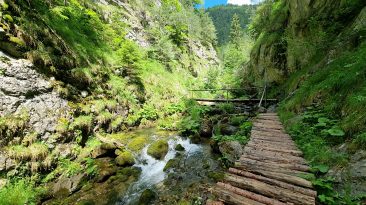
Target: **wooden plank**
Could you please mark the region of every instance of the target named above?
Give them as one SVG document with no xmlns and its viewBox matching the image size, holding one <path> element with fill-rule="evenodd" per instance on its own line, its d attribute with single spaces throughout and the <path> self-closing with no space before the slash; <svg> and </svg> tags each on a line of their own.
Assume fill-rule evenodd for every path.
<svg viewBox="0 0 366 205">
<path fill-rule="evenodd" d="M 225 189 L 234 193 L 240 195 L 258 202 L 260 202 L 267 205 L 288 205 L 275 199 L 269 198 L 265 196 L 261 195 L 248 191 L 235 187 L 229 184 L 225 184 L 225 183 L 220 182 L 216 184 L 218 185 L 217 186 L 223 189 Z"/>
<path fill-rule="evenodd" d="M 214 187 L 212 191 L 218 198 L 228 204 L 243 205 L 265 205 L 265 204 L 255 201 L 245 197 L 224 189 L 218 187 Z"/>
<path fill-rule="evenodd" d="M 284 154 L 295 156 L 301 156 L 304 154 L 300 151 L 296 150 L 290 150 L 278 149 L 267 147 L 262 147 L 250 146 L 246 145 L 245 149 L 247 150 L 258 151 L 264 151 L 276 153 L 280 153 L 286 155 Z"/>
<path fill-rule="evenodd" d="M 240 158 L 247 158 L 256 160 L 261 161 L 269 161 L 282 163 L 293 164 L 298 164 L 307 165 L 307 163 L 304 159 L 300 158 L 285 158 L 277 156 L 278 157 L 269 156 L 261 154 L 248 154 L 244 153 Z"/>
<path fill-rule="evenodd" d="M 312 197 L 316 197 L 317 195 L 316 191 L 314 191 L 308 188 L 305 188 L 301 187 L 274 179 L 273 179 L 259 175 L 254 174 L 249 172 L 236 169 L 230 167 L 229 172 L 230 173 L 250 178 L 267 183 L 268 184 L 278 186 L 282 188 L 288 189 L 292 191 L 298 192 Z"/>
<path fill-rule="evenodd" d="M 209 102 L 221 102 L 226 103 L 224 102 L 239 103 L 259 103 L 260 101 L 260 99 L 199 99 L 199 98 L 197 99 L 193 98 L 192 100 L 198 101 Z M 275 102 L 273 103 L 277 102 L 277 99 L 267 99 L 268 102 Z"/>
<path fill-rule="evenodd" d="M 307 188 L 313 188 L 312 183 L 300 177 L 289 174 L 279 173 L 271 171 L 260 169 L 249 169 L 241 167 L 236 167 L 239 169 L 244 171 L 248 171 L 254 173 L 259 174 L 263 176 L 285 182 L 291 184 Z"/>
<path fill-rule="evenodd" d="M 224 180 L 226 182 L 231 184 L 236 187 L 249 190 L 258 193 L 260 193 L 265 196 L 275 198 L 281 201 L 290 202 L 299 205 L 315 205 L 315 198 L 299 193 L 294 192 L 280 187 L 271 185 L 249 178 L 235 175 L 231 174 L 226 174 Z"/>
<path fill-rule="evenodd" d="M 250 170 L 248 171 L 255 170 L 262 170 L 264 171 L 271 170 L 271 172 L 279 173 L 284 174 L 295 176 L 305 175 L 309 173 L 307 173 L 302 171 L 294 170 L 292 170 L 284 168 L 278 167 L 274 167 L 269 165 L 257 166 L 255 164 L 245 163 L 239 161 L 234 163 L 234 168 L 236 168 L 244 170 Z"/>
<path fill-rule="evenodd" d="M 261 166 L 259 167 L 268 166 L 275 168 L 278 168 L 290 170 L 295 170 L 299 171 L 306 172 L 310 171 L 310 167 L 306 165 L 297 164 L 279 163 L 280 162 L 265 161 L 265 162 L 252 159 L 246 158 L 241 157 L 238 161 L 238 162 L 248 164 L 255 166 Z"/>
</svg>

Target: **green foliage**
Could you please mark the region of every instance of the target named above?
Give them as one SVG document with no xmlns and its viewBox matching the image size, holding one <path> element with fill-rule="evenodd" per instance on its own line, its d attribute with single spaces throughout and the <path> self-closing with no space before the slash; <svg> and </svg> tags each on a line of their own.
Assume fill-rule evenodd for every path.
<svg viewBox="0 0 366 205">
<path fill-rule="evenodd" d="M 39 143 L 34 143 L 30 145 L 27 147 L 20 145 L 11 146 L 7 148 L 8 153 L 11 158 L 23 161 L 29 160 L 36 161 L 43 160 L 48 154 L 48 146 L 43 143 L 41 143 L 37 142 Z"/>
<path fill-rule="evenodd" d="M 236 46 L 237 47 L 239 47 L 241 37 L 242 37 L 240 22 L 239 16 L 236 14 L 234 14 L 234 15 L 231 22 L 230 34 L 229 39 L 230 37 L 230 42 Z"/>
<path fill-rule="evenodd" d="M 216 135 L 213 137 L 213 141 L 214 140 L 219 143 L 220 142 L 233 141 L 237 141 L 242 144 L 246 144 L 247 143 L 249 139 L 245 136 L 237 134 L 233 135 L 228 135 L 230 136 L 222 135 Z"/>
<path fill-rule="evenodd" d="M 227 24 L 233 19 L 234 14 L 237 14 L 239 16 L 240 24 L 241 29 L 244 29 L 249 25 L 251 17 L 254 13 L 257 7 L 258 6 L 248 5 L 239 6 L 233 5 L 227 5 L 223 6 L 217 6 L 207 9 L 207 11 L 209 15 L 212 19 L 217 31 L 218 43 L 219 46 L 225 45 L 225 44 L 229 43 L 230 29 L 231 24 Z"/>
<path fill-rule="evenodd" d="M 200 105 L 196 102 L 192 100 L 188 101 L 186 101 L 186 105 L 185 116 L 178 124 L 178 128 L 181 132 L 186 133 L 197 133 L 203 116 L 209 109 L 209 108 Z"/>
<path fill-rule="evenodd" d="M 0 189 L 0 204 L 13 205 L 36 204 L 39 202 L 38 199 L 44 192 L 45 191 L 41 188 L 35 188 L 35 184 L 31 181 L 28 179 L 21 179 L 23 180 L 11 181 L 13 182 L 7 184 L 4 188 Z"/>
<path fill-rule="evenodd" d="M 74 119 L 74 120 L 70 125 L 70 129 L 72 130 L 79 129 L 83 129 L 90 130 L 93 124 L 93 117 L 92 115 L 88 115 L 86 116 L 82 115 L 78 117 Z"/>
<path fill-rule="evenodd" d="M 0 143 L 4 145 L 5 145 L 11 140 L 15 137 L 18 137 L 23 135 L 23 133 L 27 127 L 29 119 L 29 115 L 28 112 L 23 112 L 19 114 L 13 115 L 0 116 L 0 136 L 1 140 Z"/>
<path fill-rule="evenodd" d="M 232 113 L 233 113 L 235 109 L 234 104 L 230 103 L 222 103 L 218 105 L 218 108 L 222 111 L 227 114 Z"/>
<path fill-rule="evenodd" d="M 79 162 L 68 160 L 70 159 L 60 159 L 59 164 L 60 168 L 62 171 L 60 173 L 64 174 L 69 177 L 76 175 L 84 171 L 84 167 Z"/>
</svg>

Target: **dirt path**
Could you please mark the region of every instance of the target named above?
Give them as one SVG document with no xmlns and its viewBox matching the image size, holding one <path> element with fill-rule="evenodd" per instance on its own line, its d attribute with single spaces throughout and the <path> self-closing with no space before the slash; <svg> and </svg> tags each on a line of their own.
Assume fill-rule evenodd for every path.
<svg viewBox="0 0 366 205">
<path fill-rule="evenodd" d="M 234 166 L 227 171 L 223 181 L 218 183 L 211 191 L 217 196 L 218 201 L 208 201 L 206 205 L 221 205 L 225 204 L 246 205 L 287 205 L 291 204 L 298 205 L 315 205 L 316 193 L 313 189 L 310 182 L 298 176 L 308 173 L 310 168 L 302 157 L 302 152 L 298 150 L 295 144 L 289 135 L 285 133 L 284 129 L 276 113 L 265 113 L 258 116 L 254 123 L 251 133 L 251 138 L 244 150 L 244 153 Z"/>
</svg>

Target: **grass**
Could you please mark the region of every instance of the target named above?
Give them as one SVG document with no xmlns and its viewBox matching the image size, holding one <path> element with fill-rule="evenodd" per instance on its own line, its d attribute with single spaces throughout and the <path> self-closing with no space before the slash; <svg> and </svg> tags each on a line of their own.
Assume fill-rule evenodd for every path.
<svg viewBox="0 0 366 205">
<path fill-rule="evenodd" d="M 44 144 L 40 142 L 36 142 L 38 143 L 34 143 L 27 147 L 22 145 L 17 145 L 8 147 L 7 149 L 8 153 L 11 158 L 23 161 L 29 161 L 27 160 L 38 161 L 43 160 L 49 154 L 47 145 Z"/>
<path fill-rule="evenodd" d="M 294 96 L 287 100 L 284 105 L 284 108 L 289 111 L 299 112 L 305 107 L 309 106 L 314 103 L 321 103 L 325 111 L 335 116 L 341 120 L 340 126 L 346 131 L 349 136 L 365 130 L 366 118 L 366 106 L 364 106 L 366 102 L 366 83 L 364 65 L 366 65 L 366 60 L 364 57 L 366 54 L 366 45 L 362 45 L 361 47 L 354 51 L 347 52 L 320 70 L 310 75 L 304 80 L 298 80 L 305 75 L 296 75 L 291 79 L 284 86 L 289 93 L 294 91 L 294 82 L 302 83 L 301 84 L 300 88 L 296 90 Z M 313 72 L 309 67 L 306 73 Z M 298 71 L 303 73 L 305 71 Z"/>
<path fill-rule="evenodd" d="M 5 188 L 0 189 L 0 204 L 7 205 L 16 205 L 33 204 L 37 204 L 39 196 L 45 191 L 41 188 L 35 188 L 35 185 L 28 179 L 23 179 L 21 180 L 15 181 L 8 184 L 4 187 Z"/>
<path fill-rule="evenodd" d="M 93 124 L 93 116 L 91 115 L 82 115 L 78 117 L 74 119 L 75 120 L 71 123 L 69 128 L 72 130 L 79 129 L 83 129 L 90 130 Z"/>
</svg>

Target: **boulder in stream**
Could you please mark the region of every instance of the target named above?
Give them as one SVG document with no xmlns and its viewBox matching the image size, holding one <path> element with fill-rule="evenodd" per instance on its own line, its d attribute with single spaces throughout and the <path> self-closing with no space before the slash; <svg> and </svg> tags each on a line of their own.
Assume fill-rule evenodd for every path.
<svg viewBox="0 0 366 205">
<path fill-rule="evenodd" d="M 135 162 L 135 160 L 131 152 L 127 151 L 123 151 L 123 152 L 118 153 L 118 155 L 115 160 L 118 165 L 123 166 L 129 166 L 134 164 Z"/>
<path fill-rule="evenodd" d="M 148 148 L 147 153 L 151 156 L 157 159 L 163 159 L 168 152 L 169 146 L 167 141 L 165 140 L 159 140 L 151 144 Z"/>
</svg>

